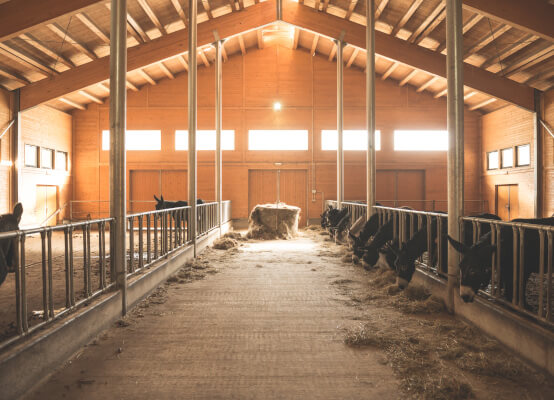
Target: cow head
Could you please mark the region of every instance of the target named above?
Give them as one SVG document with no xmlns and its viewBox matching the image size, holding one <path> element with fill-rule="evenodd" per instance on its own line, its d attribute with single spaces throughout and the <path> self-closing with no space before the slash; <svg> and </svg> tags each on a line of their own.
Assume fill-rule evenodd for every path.
<svg viewBox="0 0 554 400">
<path fill-rule="evenodd" d="M 155 207 L 156 210 L 160 210 L 164 209 L 164 205 L 165 201 L 164 200 L 163 195 L 162 195 L 159 200 L 154 194 L 154 198 L 157 202 L 156 206 Z"/>
<path fill-rule="evenodd" d="M 379 252 L 377 246 L 375 246 L 373 242 L 364 248 L 364 253 L 363 257 L 364 267 L 367 265 L 369 267 L 373 267 L 377 262 L 379 258 Z"/>
<path fill-rule="evenodd" d="M 7 272 L 13 272 L 18 265 L 17 238 L 9 239 L 0 240 L 0 285 L 5 278 Z M 0 218 L 0 232 L 6 232 L 18 230 L 23 211 L 22 203 L 17 203 L 14 208 L 13 213 L 1 215 Z"/>
<path fill-rule="evenodd" d="M 415 260 L 409 257 L 406 243 L 402 243 L 401 247 L 396 255 L 396 259 L 394 265 L 397 275 L 397 284 L 400 289 L 405 289 L 409 284 L 415 271 Z"/>
<path fill-rule="evenodd" d="M 448 236 L 448 240 L 455 250 L 462 254 L 462 258 L 459 265 L 460 275 L 460 295 L 464 302 L 472 302 L 477 291 L 484 288 L 489 284 L 491 276 L 491 257 L 496 248 L 485 241 L 479 241 L 471 246 L 467 246 L 459 242 Z"/>
</svg>

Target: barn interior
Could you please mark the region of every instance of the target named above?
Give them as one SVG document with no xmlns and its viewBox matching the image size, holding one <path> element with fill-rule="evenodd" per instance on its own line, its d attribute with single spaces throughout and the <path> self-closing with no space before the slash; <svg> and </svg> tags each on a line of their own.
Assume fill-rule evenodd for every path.
<svg viewBox="0 0 554 400">
<path fill-rule="evenodd" d="M 57 327 L 72 318 L 80 330 L 78 315 L 113 308 L 96 328 L 70 338 L 75 347 L 48 357 L 10 392 L 9 399 L 27 393 L 34 385 L 115 320 L 129 312 L 145 297 L 228 230 L 246 229 L 250 213 L 257 204 L 282 203 L 300 208 L 299 229 L 320 245 L 331 246 L 308 232 L 328 207 L 349 208 L 350 224 L 379 212 L 381 225 L 389 218 L 408 220 L 432 218 L 442 222 L 439 212 L 449 213 L 440 229 L 459 240 L 462 217 L 495 213 L 504 224 L 489 224 L 500 233 L 501 225 L 514 230 L 514 297 L 507 301 L 495 286 L 495 278 L 500 286 L 500 257 L 493 258 L 492 285 L 481 289 L 474 304 L 464 304 L 457 292 L 459 255 L 447 244 L 437 250 L 449 260 L 435 270 L 418 266 L 416 281 L 445 298 L 447 310 L 475 326 L 550 378 L 554 371 L 553 232 L 546 219 L 554 216 L 554 4 L 548 0 L 265 0 L 111 0 L 0 0 L 0 186 L 0 214 L 9 214 L 19 202 L 24 209 L 18 229 L 0 233 L 0 241 L 17 240 L 18 264 L 0 288 L 0 298 L 7 307 L 0 314 L 0 366 L 6 383 L 29 362 L 37 362 L 28 354 L 61 334 Z M 541 245 L 536 265 L 539 304 L 531 311 L 525 298 L 526 240 L 535 233 Z M 225 386 L 207 396 L 272 397 L 276 392 L 236 392 Z M 157 210 L 155 196 L 169 202 L 188 201 L 176 211 Z M 517 218 L 546 220 L 533 227 L 508 223 Z M 415 233 L 401 223 L 394 237 L 409 239 Z M 291 254 L 312 249 L 302 242 L 289 241 Z M 478 240 L 484 220 L 470 220 Z M 552 388 L 546 382 L 535 392 L 548 398 Z M 253 245 L 245 250 L 253 257 L 266 248 Z M 78 287 L 84 279 L 84 293 L 75 294 Z M 406 206 L 421 214 L 398 211 Z M 285 396 L 301 396 L 293 390 Z"/>
</svg>

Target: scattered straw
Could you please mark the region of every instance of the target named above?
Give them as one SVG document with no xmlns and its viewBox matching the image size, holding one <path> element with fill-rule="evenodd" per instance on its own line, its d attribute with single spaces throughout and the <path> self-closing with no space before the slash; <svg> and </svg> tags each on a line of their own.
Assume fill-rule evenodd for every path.
<svg viewBox="0 0 554 400">
<path fill-rule="evenodd" d="M 234 247 L 238 246 L 238 242 L 234 239 L 227 237 L 223 237 L 216 239 L 213 243 L 213 247 L 214 249 L 227 250 Z"/>
</svg>

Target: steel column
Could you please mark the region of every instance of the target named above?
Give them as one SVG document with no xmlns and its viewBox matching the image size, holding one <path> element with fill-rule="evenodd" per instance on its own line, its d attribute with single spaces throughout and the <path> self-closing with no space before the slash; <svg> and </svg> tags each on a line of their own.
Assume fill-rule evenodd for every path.
<svg viewBox="0 0 554 400">
<path fill-rule="evenodd" d="M 456 240 L 460 242 L 460 218 L 463 214 L 464 186 L 464 102 L 463 79 L 463 46 L 462 23 L 462 0 L 446 0 L 447 50 L 447 120 L 449 140 L 448 154 L 448 234 Z M 449 312 L 454 312 L 454 293 L 458 285 L 459 255 L 449 244 L 448 251 L 448 277 L 446 306 Z"/>
<path fill-rule="evenodd" d="M 542 170 L 543 166 L 542 161 L 542 141 L 541 118 L 542 114 L 541 103 L 541 92 L 534 88 L 534 128 L 533 147 L 534 159 L 533 164 L 534 174 L 534 214 L 535 218 L 542 218 L 542 203 L 543 197 Z"/>
<path fill-rule="evenodd" d="M 21 150 L 22 142 L 21 137 L 21 122 L 20 99 L 20 89 L 14 90 L 13 103 L 13 123 L 11 129 L 10 144 L 11 150 L 11 159 L 12 163 L 11 170 L 11 186 L 10 195 L 11 205 L 10 210 L 13 210 L 14 206 L 19 202 L 20 172 L 24 164 L 23 153 Z"/>
<path fill-rule="evenodd" d="M 195 258 L 197 253 L 197 216 L 196 193 L 197 186 L 196 155 L 197 157 L 196 146 L 197 116 L 197 4 L 196 0 L 188 0 L 189 9 L 188 34 L 189 32 L 188 43 L 189 64 L 188 79 L 188 175 L 188 190 L 189 204 L 191 208 L 191 213 L 189 221 L 191 230 L 189 232 L 192 236 L 193 252 Z"/>
<path fill-rule="evenodd" d="M 126 160 L 125 143 L 126 121 L 126 86 L 127 52 L 126 44 L 127 38 L 127 0 L 111 0 L 111 25 L 110 48 L 110 214 L 115 219 L 114 232 L 110 232 L 110 236 L 114 235 L 110 257 L 114 259 L 117 285 L 122 295 L 122 314 L 125 315 L 127 310 L 126 297 L 126 213 Z"/>
<path fill-rule="evenodd" d="M 376 203 L 376 168 L 375 145 L 375 122 L 376 112 L 375 101 L 376 97 L 375 92 L 375 20 L 374 16 L 375 0 L 366 0 L 366 12 L 367 16 L 366 33 L 366 96 L 367 134 L 366 173 L 366 198 L 367 208 L 366 217 L 368 220 L 375 211 L 373 207 Z"/>
<path fill-rule="evenodd" d="M 222 160 L 221 138 L 222 130 L 222 55 L 221 48 L 222 42 L 218 39 L 215 44 L 216 55 L 215 60 L 216 80 L 215 84 L 216 92 L 215 126 L 216 132 L 215 179 L 215 188 L 217 207 L 217 223 L 221 237 L 222 211 Z"/>
<path fill-rule="evenodd" d="M 337 197 L 337 208 L 341 210 L 344 199 L 344 163 L 343 140 L 343 64 L 343 50 L 344 44 L 342 40 L 338 40 L 337 43 L 337 119 Z"/>
</svg>

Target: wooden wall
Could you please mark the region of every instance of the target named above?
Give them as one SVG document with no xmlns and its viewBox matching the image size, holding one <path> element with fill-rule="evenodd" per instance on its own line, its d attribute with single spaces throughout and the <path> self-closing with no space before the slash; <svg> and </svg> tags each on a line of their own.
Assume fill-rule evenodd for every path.
<svg viewBox="0 0 554 400">
<path fill-rule="evenodd" d="M 545 217 L 554 215 L 554 138 L 542 127 L 543 159 L 543 216 Z M 554 129 L 554 89 L 551 89 L 543 95 L 543 119 L 550 127 L 550 129 Z"/>
<path fill-rule="evenodd" d="M 3 188 L 0 192 L 0 214 L 3 214 L 9 211 L 10 205 L 10 172 L 11 168 L 10 153 L 10 144 L 11 128 L 0 140 L 0 188 Z M 0 135 L 12 119 L 13 110 L 12 107 L 13 97 L 10 92 L 0 88 Z"/>
<path fill-rule="evenodd" d="M 336 64 L 320 56 L 312 56 L 306 51 L 275 46 L 257 50 L 251 50 L 243 57 L 233 57 L 223 65 L 223 129 L 235 129 L 235 150 L 223 153 L 223 198 L 233 200 L 233 218 L 246 218 L 248 214 L 248 171 L 254 169 L 277 169 L 275 163 L 282 163 L 281 169 L 305 169 L 308 173 L 308 216 L 317 217 L 322 210 L 322 199 L 336 199 L 336 152 L 321 151 L 320 135 L 321 129 L 336 129 Z M 393 152 L 393 129 L 446 129 L 446 101 L 424 93 L 418 93 L 410 86 L 401 87 L 395 82 L 377 80 L 377 129 L 381 130 L 382 150 L 377 153 L 377 169 L 425 170 L 425 199 L 446 200 L 446 152 Z M 155 86 L 147 85 L 138 92 L 128 92 L 128 129 L 162 129 L 162 151 L 127 151 L 128 170 L 187 169 L 186 152 L 174 150 L 174 129 L 187 129 L 187 76 L 179 75 L 173 80 L 162 80 Z M 74 199 L 96 201 L 109 199 L 109 152 L 101 150 L 101 131 L 109 128 L 109 106 L 92 104 L 86 111 L 74 111 L 73 116 L 74 140 Z M 281 152 L 259 152 L 247 150 L 247 133 L 249 129 L 308 129 L 310 145 L 309 151 Z M 346 68 L 344 78 L 344 129 L 365 129 L 365 75 L 360 69 Z M 478 113 L 466 111 L 466 199 L 480 199 L 481 156 Z M 198 129 L 214 129 L 214 66 L 208 68 L 200 67 L 198 71 Z M 345 198 L 350 199 L 365 199 L 365 151 L 347 151 L 345 155 Z M 200 151 L 198 155 L 198 197 L 214 199 L 213 152 Z M 271 108 L 276 100 L 284 107 L 278 112 Z M 91 211 L 100 209 L 97 204 L 89 206 Z M 312 199 L 312 189 L 318 192 Z"/>
</svg>

